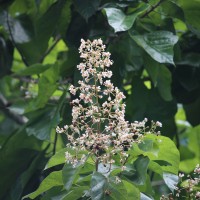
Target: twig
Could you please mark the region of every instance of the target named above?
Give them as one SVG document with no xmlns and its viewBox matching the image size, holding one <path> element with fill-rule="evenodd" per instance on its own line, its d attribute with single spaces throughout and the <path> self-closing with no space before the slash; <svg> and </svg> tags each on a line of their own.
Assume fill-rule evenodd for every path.
<svg viewBox="0 0 200 200">
<path fill-rule="evenodd" d="M 145 13 L 140 17 L 143 18 L 147 16 L 148 15 L 158 7 L 164 0 L 160 0 L 157 4 L 151 6 L 151 8 Z"/>
<path fill-rule="evenodd" d="M 10 35 L 11 41 L 13 45 L 18 51 L 21 56 L 22 60 L 26 66 L 29 66 L 28 61 L 27 63 L 26 59 L 20 49 L 21 48 L 18 48 L 17 44 L 15 42 L 14 38 L 12 34 L 12 30 L 9 22 L 9 15 L 7 10 L 6 12 L 6 22 L 8 27 L 8 31 Z"/>
<path fill-rule="evenodd" d="M 17 123 L 20 125 L 26 124 L 25 123 L 29 120 L 24 116 L 22 116 L 8 109 L 9 103 L 4 97 L 1 93 L 0 96 L 0 111 L 1 109 L 4 113 L 6 115 L 12 119 Z"/>
<path fill-rule="evenodd" d="M 57 44 L 61 38 L 61 36 L 58 36 L 55 40 L 55 41 L 52 46 L 48 49 L 47 50 L 44 54 L 44 56 L 43 54 L 39 60 L 40 63 L 42 63 L 44 59 L 53 49 Z"/>
<path fill-rule="evenodd" d="M 53 155 L 55 155 L 56 151 L 56 146 L 58 137 L 58 133 L 56 132 L 55 131 L 55 135 L 53 147 Z"/>
</svg>

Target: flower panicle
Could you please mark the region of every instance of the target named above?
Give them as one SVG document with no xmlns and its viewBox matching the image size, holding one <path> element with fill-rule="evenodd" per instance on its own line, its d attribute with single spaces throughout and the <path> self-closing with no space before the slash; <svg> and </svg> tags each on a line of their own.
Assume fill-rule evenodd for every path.
<svg viewBox="0 0 200 200">
<path fill-rule="evenodd" d="M 95 156 L 98 160 L 104 164 L 111 164 L 115 162 L 113 156 L 117 154 L 119 155 L 122 166 L 124 165 L 128 156 L 127 150 L 130 149 L 133 143 L 140 143 L 143 137 L 143 133 L 146 132 L 146 125 L 147 120 L 146 118 L 141 122 L 136 122 L 130 123 L 125 120 L 125 109 L 126 105 L 123 101 L 126 97 L 120 90 L 111 83 L 110 79 L 113 72 L 107 69 L 114 63 L 110 58 L 110 53 L 105 51 L 106 48 L 101 39 L 93 40 L 93 41 L 81 39 L 81 44 L 79 49 L 80 57 L 84 60 L 77 67 L 80 72 L 83 79 L 78 81 L 79 86 L 77 87 L 71 85 L 69 88 L 70 93 L 79 97 L 71 101 L 72 109 L 72 124 L 68 126 L 67 125 L 62 128 L 57 127 L 56 130 L 59 133 L 67 133 L 68 142 L 67 146 L 73 148 L 76 152 L 76 156 L 72 156 L 68 151 L 66 154 L 66 158 L 67 162 L 72 163 L 75 167 L 78 161 L 77 158 L 78 152 L 83 151 L 87 151 L 91 155 Z M 152 130 L 154 131 L 156 126 L 162 127 L 160 121 L 152 124 Z"/>
</svg>

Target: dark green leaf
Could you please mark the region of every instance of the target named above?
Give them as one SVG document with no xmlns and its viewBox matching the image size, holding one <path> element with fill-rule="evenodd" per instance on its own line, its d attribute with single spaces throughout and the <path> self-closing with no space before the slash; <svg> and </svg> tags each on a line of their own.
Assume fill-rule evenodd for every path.
<svg viewBox="0 0 200 200">
<path fill-rule="evenodd" d="M 79 165 L 75 167 L 74 168 L 72 164 L 66 163 L 64 167 L 63 166 L 62 174 L 63 184 L 64 182 L 64 187 L 67 191 L 70 190 L 75 179 L 80 170 L 81 167 L 83 167 Z"/>
<path fill-rule="evenodd" d="M 197 100 L 190 104 L 186 104 L 185 103 L 184 108 L 186 115 L 187 120 L 194 126 L 196 126 L 200 124 L 200 117 L 199 113 L 200 107 L 200 96 Z"/>
<path fill-rule="evenodd" d="M 12 64 L 13 58 L 13 49 L 12 45 L 10 41 L 6 41 L 0 34 L 0 53 L 1 51 L 0 58 L 0 77 L 2 77 L 10 73 L 11 71 Z"/>
<path fill-rule="evenodd" d="M 54 107 L 53 109 L 52 107 L 47 109 L 41 110 L 40 112 L 36 112 L 35 111 L 36 115 L 33 119 L 28 122 L 28 127 L 27 125 L 26 131 L 29 136 L 32 135 L 33 135 L 39 139 L 42 140 L 48 140 L 50 139 L 50 135 L 53 128 L 55 129 L 55 128 L 59 121 L 60 117 L 58 110 Z"/>
<path fill-rule="evenodd" d="M 28 195 L 23 198 L 24 199 L 28 197 L 31 199 L 34 199 L 41 194 L 48 190 L 52 188 L 52 187 L 59 186 L 63 185 L 62 178 L 62 171 L 56 171 L 54 172 L 53 172 L 44 179 L 37 190 L 34 192 Z"/>
<path fill-rule="evenodd" d="M 14 200 L 20 200 L 21 198 L 21 196 L 26 185 L 33 175 L 36 170 L 40 167 L 41 163 L 45 161 L 44 156 L 44 152 L 41 152 L 38 156 L 33 159 L 31 164 L 29 168 L 24 172 L 21 175 L 17 180 L 12 188 L 11 193 L 11 198 Z"/>
<path fill-rule="evenodd" d="M 153 82 L 155 87 L 158 87 L 159 92 L 163 99 L 167 101 L 171 101 L 172 100 L 171 89 L 171 81 L 172 83 L 171 73 L 167 67 L 162 64 L 159 63 L 154 61 L 153 59 L 148 56 L 145 56 L 145 60 L 144 58 L 145 63 L 145 67 Z"/>
<path fill-rule="evenodd" d="M 176 44 L 178 40 L 178 37 L 172 33 L 167 31 L 157 31 L 149 33 L 142 35 L 137 35 L 133 32 L 130 32 L 130 36 L 134 39 L 136 43 L 140 46 L 155 60 L 160 63 L 167 63 L 174 64 L 173 57 L 174 53 L 173 52 L 173 48 L 174 44 Z"/>
<path fill-rule="evenodd" d="M 81 198 L 83 195 L 84 197 L 85 192 L 89 189 L 89 186 L 82 186 L 78 187 L 74 187 L 67 193 L 68 194 L 64 196 L 63 195 L 62 200 L 75 200 Z"/>
<path fill-rule="evenodd" d="M 102 200 L 105 194 L 106 184 L 107 186 L 107 181 L 106 177 L 102 175 L 102 174 L 98 172 L 94 172 L 92 176 L 91 183 L 91 196 L 93 200 Z"/>
<path fill-rule="evenodd" d="M 74 0 L 74 3 L 77 10 L 84 19 L 85 17 L 85 19 L 87 22 L 89 18 L 93 15 L 94 15 L 98 8 L 100 4 L 100 0 L 84 0 L 86 1 L 78 0 Z"/>
<path fill-rule="evenodd" d="M 179 0 L 179 3 L 181 7 L 183 10 L 185 16 L 186 22 L 191 30 L 194 31 L 192 30 L 197 30 L 199 34 L 200 30 L 200 26 L 199 22 L 200 14 L 199 9 L 200 11 L 200 4 L 198 0 L 194 0 L 191 2 L 186 1 L 182 0 Z"/>
<path fill-rule="evenodd" d="M 57 81 L 59 77 L 58 78 L 59 73 L 59 69 L 58 65 L 55 64 L 55 65 L 44 72 L 42 74 L 38 84 L 39 89 L 37 98 L 30 102 L 26 109 L 26 112 L 28 112 L 41 108 L 43 108 L 56 89 L 57 87 L 56 81 Z"/>
<path fill-rule="evenodd" d="M 138 185 L 143 185 L 145 183 L 146 179 L 146 174 L 149 162 L 150 161 L 149 158 L 144 156 L 140 156 L 140 157 L 136 159 L 132 165 L 128 166 L 126 171 L 122 172 L 123 176 L 124 176 L 129 180 L 133 182 Z"/>
</svg>

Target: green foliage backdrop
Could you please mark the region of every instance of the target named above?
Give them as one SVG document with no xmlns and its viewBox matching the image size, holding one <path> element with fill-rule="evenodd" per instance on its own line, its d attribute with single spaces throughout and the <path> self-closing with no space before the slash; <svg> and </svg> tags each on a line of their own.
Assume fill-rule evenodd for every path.
<svg viewBox="0 0 200 200">
<path fill-rule="evenodd" d="M 45 184 L 44 192 L 56 185 L 59 189 L 62 174 L 58 170 L 62 167 L 63 160 L 59 156 L 55 162 L 61 165 L 55 166 L 50 161 L 48 169 L 43 171 L 49 159 L 56 153 L 64 156 L 63 152 L 59 153 L 67 142 L 65 136 L 55 134 L 55 127 L 59 125 L 70 124 L 71 116 L 70 96 L 68 89 L 71 83 L 75 85 L 80 78 L 76 65 L 80 62 L 78 51 L 81 38 L 88 39 L 102 38 L 112 56 L 114 63 L 111 69 L 113 73 L 112 82 L 122 90 L 127 96 L 126 116 L 130 121 L 142 120 L 146 117 L 151 120 L 158 120 L 163 123 L 162 134 L 172 139 L 180 152 L 180 160 L 179 170 L 189 174 L 198 162 L 200 163 L 200 24 L 200 0 L 189 1 L 183 0 L 28 0 L 24 1 L 18 0 L 0 0 L 0 6 L 0 199 L 9 200 L 18 200 L 23 196 L 36 190 L 42 179 L 46 178 L 52 180 L 52 185 Z M 106 184 L 101 174 L 96 173 L 92 180 L 92 184 L 99 182 Z M 83 185 L 77 189 L 81 192 L 86 189 Z M 72 194 L 65 199 L 76 199 Z M 50 196 L 55 191 L 50 191 Z M 46 177 L 52 171 L 51 176 Z"/>
</svg>

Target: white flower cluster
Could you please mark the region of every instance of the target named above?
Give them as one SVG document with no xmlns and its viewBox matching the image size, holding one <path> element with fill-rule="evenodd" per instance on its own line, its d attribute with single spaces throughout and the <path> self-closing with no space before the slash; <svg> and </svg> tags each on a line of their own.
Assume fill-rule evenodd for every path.
<svg viewBox="0 0 200 200">
<path fill-rule="evenodd" d="M 80 49 L 79 47 L 80 56 L 84 61 L 76 67 L 80 70 L 83 80 L 78 80 L 79 88 L 72 85 L 68 88 L 72 95 L 78 95 L 80 96 L 71 102 L 72 106 L 72 124 L 63 128 L 56 127 L 58 133 L 66 132 L 69 142 L 68 146 L 72 148 L 77 152 L 84 150 L 88 151 L 90 155 L 94 157 L 104 164 L 111 164 L 115 162 L 113 156 L 117 154 L 120 156 L 121 165 L 123 166 L 128 156 L 127 151 L 131 147 L 134 142 L 141 142 L 145 128 L 146 119 L 141 122 L 128 123 L 125 119 L 125 104 L 123 103 L 124 95 L 118 88 L 113 85 L 109 79 L 112 75 L 112 71 L 108 70 L 112 63 L 109 52 L 105 52 L 105 47 L 101 39 L 90 41 L 91 40 L 84 41 L 82 38 Z M 66 160 L 75 166 L 78 162 L 77 155 L 71 155 L 68 151 L 66 154 Z M 161 123 L 157 122 L 153 126 L 161 126 Z"/>
</svg>

